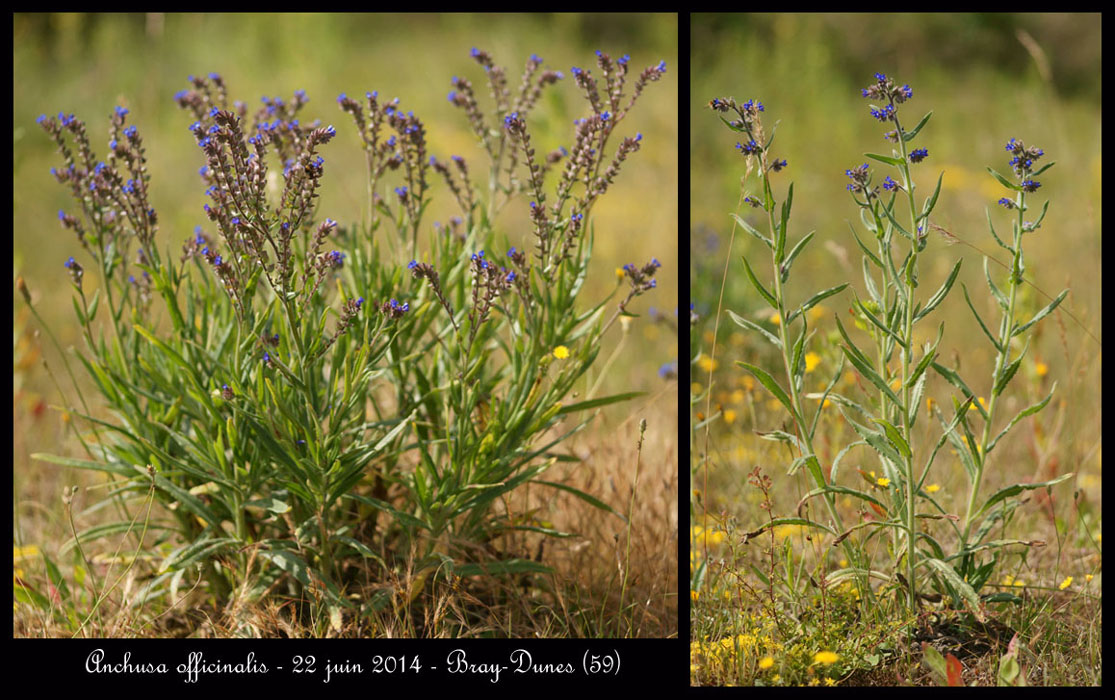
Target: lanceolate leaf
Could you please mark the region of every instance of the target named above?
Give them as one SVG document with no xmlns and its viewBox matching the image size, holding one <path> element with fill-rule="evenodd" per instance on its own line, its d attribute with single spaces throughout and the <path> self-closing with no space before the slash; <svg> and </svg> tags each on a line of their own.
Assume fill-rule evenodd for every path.
<svg viewBox="0 0 1115 700">
<path fill-rule="evenodd" d="M 973 305 L 971 301 L 965 285 L 962 282 L 962 290 L 966 301 L 969 307 L 980 326 L 997 351 L 1001 354 L 1003 352 L 1002 347 L 987 327 Z"/>
<path fill-rule="evenodd" d="M 781 350 L 782 346 L 782 340 L 759 325 L 749 320 L 738 315 L 729 309 L 728 313 L 734 322 L 745 328 L 756 331 L 762 334 L 773 344 Z"/>
<path fill-rule="evenodd" d="M 903 166 L 903 159 L 899 158 L 870 153 L 864 153 L 865 156 L 874 160 L 893 166 Z"/>
<path fill-rule="evenodd" d="M 793 319 L 802 314 L 825 299 L 839 293 L 849 285 L 845 283 L 819 292 L 809 299 L 796 310 L 788 315 L 787 323 L 791 322 Z"/>
<path fill-rule="evenodd" d="M 746 273 L 751 283 L 768 304 L 774 309 L 778 309 L 778 302 L 770 291 L 767 290 L 757 278 L 751 268 L 745 256 L 743 258 Z"/>
<path fill-rule="evenodd" d="M 782 279 L 784 283 L 788 278 L 790 269 L 794 260 L 798 255 L 815 235 L 815 231 L 811 231 L 798 242 L 786 257 L 782 267 L 784 271 Z"/>
<path fill-rule="evenodd" d="M 1005 187 L 1014 191 L 1020 191 L 1022 190 L 1021 186 L 1011 182 L 996 171 L 992 167 L 987 167 L 987 170 Z"/>
<path fill-rule="evenodd" d="M 921 561 L 945 578 L 953 589 L 957 591 L 972 612 L 981 623 L 987 620 L 980 607 L 980 600 L 973 587 L 963 580 L 950 565 L 938 559 L 932 558 L 926 558 Z"/>
<path fill-rule="evenodd" d="M 778 227 L 778 237 L 776 241 L 776 260 L 778 265 L 782 265 L 784 260 L 785 244 L 788 232 L 788 225 L 793 197 L 793 182 L 789 185 L 787 197 L 783 202 L 781 211 L 782 215 Z"/>
<path fill-rule="evenodd" d="M 903 140 L 908 142 L 914 139 L 920 131 L 928 122 L 933 112 L 931 111 L 926 113 L 918 123 L 918 124 L 908 131 L 903 134 Z"/>
<path fill-rule="evenodd" d="M 731 216 L 744 230 L 764 243 L 769 248 L 773 248 L 773 244 L 770 239 L 765 236 L 736 214 L 732 213 Z"/>
<path fill-rule="evenodd" d="M 873 419 L 874 422 L 882 426 L 888 439 L 895 448 L 904 456 L 908 458 L 912 455 L 907 442 L 896 427 L 887 421 L 882 419 Z"/>
<path fill-rule="evenodd" d="M 771 394 L 781 402 L 800 425 L 802 422 L 795 409 L 789 397 L 773 377 L 760 367 L 742 362 L 737 362 L 737 364 L 743 367 L 753 374 L 767 389 Z"/>
<path fill-rule="evenodd" d="M 1015 328 L 1012 333 L 1012 337 L 1017 336 L 1023 332 L 1050 313 L 1062 302 L 1067 295 L 1069 290 L 1066 289 L 1048 305 L 1040 311 L 1029 321 L 1021 326 Z"/>
<path fill-rule="evenodd" d="M 895 406 L 902 410 L 902 402 L 881 377 L 877 373 L 873 368 L 854 353 L 846 346 L 841 346 L 848 358 L 856 368 L 862 376 L 866 378 L 891 400 Z"/>
<path fill-rule="evenodd" d="M 1017 414 L 1010 422 L 995 438 L 991 440 L 987 446 L 985 454 L 990 452 L 1000 439 L 1016 424 L 1023 419 L 1040 411 L 1049 403 L 1056 388 L 1056 383 L 1054 383 L 1049 394 L 1044 399 L 1037 403 L 1030 406 Z"/>
<path fill-rule="evenodd" d="M 830 534 L 836 537 L 836 533 L 830 528 L 824 525 L 804 518 L 792 517 L 782 517 L 773 519 L 755 531 L 745 533 L 743 537 L 745 542 L 756 537 L 773 528 L 784 525 L 797 525 L 821 530 Z"/>
<path fill-rule="evenodd" d="M 1052 486 L 1072 477 L 1075 474 L 1070 472 L 1052 480 L 1037 483 L 1017 484 L 1001 489 L 990 497 L 973 516 L 973 519 L 985 512 L 994 504 L 1006 498 L 1014 496 L 1027 490 L 1032 490 L 1040 488 Z"/>
<path fill-rule="evenodd" d="M 928 300 L 925 307 L 915 316 L 914 321 L 916 322 L 927 315 L 941 303 L 947 295 L 956 279 L 963 259 L 962 258 L 957 260 L 949 276 L 938 291 Z"/>
</svg>

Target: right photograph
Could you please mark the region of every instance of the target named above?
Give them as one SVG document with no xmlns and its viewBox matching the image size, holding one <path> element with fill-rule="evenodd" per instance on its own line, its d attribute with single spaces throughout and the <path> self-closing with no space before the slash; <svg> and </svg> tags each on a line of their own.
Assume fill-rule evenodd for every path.
<svg viewBox="0 0 1115 700">
<path fill-rule="evenodd" d="M 691 442 L 690 446 L 690 686 L 1089 686 L 1102 684 L 1102 585 L 1101 22 L 1099 14 L 691 14 L 690 109 Z"/>
</svg>

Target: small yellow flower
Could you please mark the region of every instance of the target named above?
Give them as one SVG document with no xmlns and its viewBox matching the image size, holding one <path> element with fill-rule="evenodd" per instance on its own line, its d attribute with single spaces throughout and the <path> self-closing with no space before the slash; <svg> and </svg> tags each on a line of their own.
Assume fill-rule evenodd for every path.
<svg viewBox="0 0 1115 700">
<path fill-rule="evenodd" d="M 826 677 L 824 680 L 825 685 L 828 686 L 834 686 L 838 683 L 835 679 Z"/>
<path fill-rule="evenodd" d="M 935 493 L 941 489 L 940 485 L 936 484 L 932 484 L 926 487 L 926 491 L 929 493 Z"/>
<path fill-rule="evenodd" d="M 615 269 L 615 275 L 618 280 L 622 280 L 625 275 L 625 271 L 620 266 Z"/>
<path fill-rule="evenodd" d="M 719 362 L 713 358 L 702 353 L 698 356 L 697 361 L 698 367 L 705 372 L 710 372 L 715 370 L 718 368 Z"/>
<path fill-rule="evenodd" d="M 931 397 L 926 399 L 927 411 L 932 412 L 936 404 L 936 400 Z"/>
<path fill-rule="evenodd" d="M 755 387 L 755 382 L 754 377 L 749 374 L 743 376 L 740 380 L 744 390 L 748 392 L 752 391 Z"/>
<path fill-rule="evenodd" d="M 731 409 L 728 409 L 723 412 L 723 417 L 726 424 L 730 424 L 734 423 L 737 417 L 737 412 Z"/>
<path fill-rule="evenodd" d="M 13 562 L 20 561 L 30 558 L 39 556 L 40 552 L 38 545 L 28 545 L 23 547 L 13 546 Z"/>
<path fill-rule="evenodd" d="M 553 356 L 558 359 L 565 359 L 569 357 L 569 350 L 565 345 L 560 345 L 555 347 L 553 351 Z"/>
<path fill-rule="evenodd" d="M 847 567 L 849 562 L 845 559 L 841 559 L 839 562 L 839 566 L 842 567 Z"/>
<path fill-rule="evenodd" d="M 776 674 L 776 675 L 772 677 L 772 682 L 776 684 L 777 684 L 781 683 L 782 679 L 780 674 Z"/>
<path fill-rule="evenodd" d="M 1086 582 L 1089 582 L 1093 580 L 1094 576 L 1095 575 L 1090 574 L 1086 574 L 1085 577 Z"/>
<path fill-rule="evenodd" d="M 807 352 L 805 356 L 805 372 L 808 373 L 812 372 L 820 363 L 821 359 L 820 355 L 814 352 Z"/>
<path fill-rule="evenodd" d="M 773 313 L 769 320 L 772 324 L 776 325 L 780 325 L 781 321 L 780 315 L 777 313 Z"/>
<path fill-rule="evenodd" d="M 699 591 L 693 590 L 691 590 L 691 601 L 693 602 L 697 602 L 699 598 Z"/>
<path fill-rule="evenodd" d="M 820 685 L 820 680 L 814 677 L 806 684 L 811 687 L 818 686 Z"/>
<path fill-rule="evenodd" d="M 880 486 L 885 487 L 889 486 L 890 482 L 889 478 L 883 478 L 879 478 L 876 483 Z"/>
<path fill-rule="evenodd" d="M 980 406 L 987 410 L 988 406 L 986 399 L 983 397 L 979 397 L 978 400 Z"/>
<path fill-rule="evenodd" d="M 703 391 L 703 386 L 699 383 L 695 382 L 691 384 L 691 393 L 694 395 L 700 395 Z"/>
<path fill-rule="evenodd" d="M 1064 590 L 1072 584 L 1073 580 L 1073 576 L 1067 576 L 1059 585 L 1059 589 Z"/>
<path fill-rule="evenodd" d="M 901 380 L 896 378 L 890 385 L 891 391 L 899 391 L 901 387 Z"/>
<path fill-rule="evenodd" d="M 766 656 L 760 660 L 758 665 L 761 670 L 765 670 L 771 668 L 774 664 L 774 659 L 770 656 Z"/>
<path fill-rule="evenodd" d="M 1049 368 L 1047 364 L 1041 361 L 1037 361 L 1035 365 L 1035 370 L 1036 374 L 1040 377 L 1044 377 L 1048 374 Z"/>
<path fill-rule="evenodd" d="M 730 397 L 730 402 L 735 403 L 742 403 L 745 398 L 745 394 L 742 389 L 738 389 L 733 391 Z"/>
<path fill-rule="evenodd" d="M 840 658 L 836 653 L 829 651 L 822 651 L 815 654 L 814 663 L 824 664 L 826 665 L 834 663 Z"/>
</svg>

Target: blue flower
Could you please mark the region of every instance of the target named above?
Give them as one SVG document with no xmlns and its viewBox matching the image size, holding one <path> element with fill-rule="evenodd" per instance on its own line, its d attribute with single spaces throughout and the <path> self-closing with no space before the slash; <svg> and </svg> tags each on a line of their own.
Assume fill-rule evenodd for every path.
<svg viewBox="0 0 1115 700">
<path fill-rule="evenodd" d="M 920 149 L 916 149 L 909 154 L 909 160 L 913 163 L 918 163 L 925 159 L 928 155 L 928 149 L 922 148 Z"/>
</svg>

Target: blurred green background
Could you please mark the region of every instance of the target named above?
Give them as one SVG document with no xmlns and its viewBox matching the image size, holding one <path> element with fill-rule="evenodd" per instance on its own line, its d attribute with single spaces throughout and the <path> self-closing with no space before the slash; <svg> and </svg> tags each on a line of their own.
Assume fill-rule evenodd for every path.
<svg viewBox="0 0 1115 700">
<path fill-rule="evenodd" d="M 485 48 L 506 71 L 513 91 L 532 52 L 544 58 L 544 67 L 564 71 L 566 79 L 547 89 L 529 124 L 539 154 L 572 142 L 573 121 L 589 109 L 570 76 L 571 65 L 596 69 L 594 49 L 631 57 L 630 86 L 642 68 L 666 60 L 668 75 L 648 88 L 621 128 L 622 135 L 644 134 L 643 148 L 630 159 L 614 185 L 595 209 L 596 254 L 584 298 L 586 305 L 615 288 L 614 268 L 656 256 L 662 263 L 657 291 L 638 300 L 631 309 L 643 316 L 634 323 L 622 358 L 612 366 L 598 393 L 637 389 L 657 394 L 665 387 L 656 369 L 677 357 L 677 336 L 646 318 L 648 306 L 672 312 L 677 305 L 677 134 L 678 97 L 677 15 L 619 15 L 543 14 L 303 15 L 24 14 L 14 16 L 13 252 L 15 273 L 24 276 L 39 308 L 65 347 L 77 340 L 63 260 L 84 255 L 70 231 L 60 228 L 56 211 L 76 208 L 65 187 L 56 184 L 48 171 L 62 162 L 51 140 L 34 121 L 41 114 L 73 113 L 85 121 L 96 154 L 102 158 L 107 148 L 108 118 L 116 104 L 129 107 L 128 123 L 137 125 L 146 146 L 152 180 L 151 202 L 159 214 L 161 244 L 177 252 L 196 224 L 204 223 L 204 188 L 196 172 L 204 160 L 187 128 L 194 117 L 174 104 L 173 94 L 188 87 L 187 75 L 219 72 L 227 82 L 230 99 L 244 100 L 253 114 L 262 95 L 290 99 L 295 89 L 306 89 L 310 100 L 301 117 L 336 125 L 339 136 L 321 151 L 326 161 L 319 212 L 344 224 L 358 221 L 365 205 L 365 172 L 354 124 L 337 106 L 336 95 L 376 90 L 387 99 L 397 96 L 426 123 L 430 153 L 443 160 L 456 153 L 468 159 L 478 192 L 485 192 L 488 160 L 468 127 L 464 112 L 446 101 L 454 74 L 471 79 L 483 109 L 492 108 L 484 73 L 469 55 L 471 47 Z M 531 246 L 526 199 L 504 208 L 496 226 L 514 246 Z M 423 220 L 424 237 L 434 235 L 433 223 L 459 213 L 442 178 L 431 170 L 434 201 Z M 33 353 L 23 355 L 24 385 L 52 394 L 43 372 L 32 371 Z M 616 324 L 595 371 L 621 336 Z M 15 307 L 18 345 L 20 301 Z"/>
<path fill-rule="evenodd" d="M 889 153 L 892 144 L 881 137 L 887 128 L 871 117 L 860 92 L 880 71 L 915 92 L 898 112 L 909 129 L 930 109 L 934 114 L 913 145 L 929 149 L 929 158 L 913 168 L 919 205 L 944 170 L 943 186 L 933 221 L 1001 260 L 1007 260 L 988 232 L 984 210 L 988 207 L 999 234 L 1010 236 L 1010 215 L 994 203 L 1009 193 L 986 172 L 986 165 L 1010 176 L 1005 144 L 1012 136 L 1042 148 L 1057 165 L 1041 176 L 1042 188 L 1029 198 L 1034 220 L 1047 198 L 1052 203 L 1042 228 L 1024 239 L 1028 278 L 1050 295 L 1072 289 L 1061 309 L 1070 310 L 1091 333 L 1101 339 L 1101 23 L 1099 15 L 827 14 L 693 15 L 691 29 L 691 188 L 690 231 L 692 294 L 702 319 L 692 355 L 710 350 L 721 282 L 727 272 L 723 307 L 754 319 L 768 320 L 770 312 L 745 279 L 740 256 L 746 254 L 764 281 L 770 281 L 769 254 L 755 239 L 738 230 L 729 258 L 732 211 L 738 211 L 764 232 L 767 222 L 746 205 L 738 209 L 745 160 L 734 147 L 740 136 L 727 129 L 707 105 L 713 97 L 761 100 L 767 134 L 778 123 L 772 156 L 788 160 L 788 168 L 772 177 L 777 202 L 784 200 L 789 183 L 795 183 L 789 243 L 816 229 L 817 235 L 795 264 L 787 290 L 790 303 L 799 303 L 818 290 L 847 281 L 865 297 L 859 251 L 848 228 L 851 221 L 864 241 L 857 207 L 846 192 L 845 170 L 864 163 L 864 152 Z M 1098 478 L 1101 346 L 1063 312 L 1044 320 L 1027 356 L 1048 365 L 1047 381 L 1059 381 L 1061 470 L 1094 471 Z M 945 321 L 942 358 L 985 387 L 991 368 L 991 347 L 982 336 L 957 284 L 941 309 L 919 330 L 925 335 Z M 965 258 L 960 277 L 984 319 L 997 319 L 983 276 L 981 254 L 964 245 L 949 246 L 934 232 L 921 259 L 921 295 L 935 292 L 958 257 Z M 764 351 L 725 315 L 720 324 L 717 355 L 720 369 L 713 397 L 726 404 L 742 380 L 732 362 Z M 835 314 L 846 316 L 852 296 L 849 291 L 829 301 L 815 343 L 824 358 L 821 375 L 833 370 L 839 353 L 824 344 Z M 1035 291 L 1023 289 L 1023 315 L 1030 315 L 1049 301 Z M 886 167 L 870 160 L 877 185 Z M 707 370 L 694 369 L 693 382 L 707 382 Z M 993 274 L 1001 281 L 1004 270 L 992 264 Z"/>
</svg>

